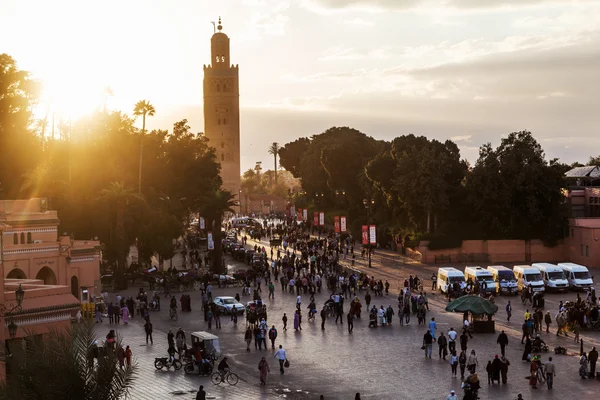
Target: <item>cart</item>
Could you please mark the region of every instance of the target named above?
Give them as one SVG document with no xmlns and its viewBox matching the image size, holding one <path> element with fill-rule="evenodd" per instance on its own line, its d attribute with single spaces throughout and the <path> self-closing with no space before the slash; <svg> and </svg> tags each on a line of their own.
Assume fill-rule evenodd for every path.
<svg viewBox="0 0 600 400">
<path fill-rule="evenodd" d="M 207 355 L 212 357 L 215 359 L 221 356 L 220 340 L 219 337 L 213 334 L 209 333 L 205 331 L 199 331 L 191 333 L 192 348 L 198 347 L 202 351 Z"/>
</svg>

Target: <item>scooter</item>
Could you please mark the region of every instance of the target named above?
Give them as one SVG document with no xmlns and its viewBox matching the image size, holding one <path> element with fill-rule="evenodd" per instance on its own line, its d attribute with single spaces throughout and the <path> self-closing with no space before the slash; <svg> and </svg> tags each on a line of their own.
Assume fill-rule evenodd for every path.
<svg viewBox="0 0 600 400">
<path fill-rule="evenodd" d="M 180 360 L 174 359 L 172 363 L 169 362 L 169 358 L 167 357 L 162 357 L 160 358 L 155 358 L 155 360 L 154 365 L 157 370 L 161 370 L 164 366 L 165 367 L 169 370 L 172 366 L 175 370 L 179 370 L 182 368 L 182 364 Z"/>
<path fill-rule="evenodd" d="M 187 363 L 184 367 L 184 372 L 187 374 L 195 374 L 199 375 L 206 376 L 210 375 L 213 371 L 213 367 L 211 363 L 209 362 L 205 362 L 201 365 L 203 370 L 201 374 L 200 371 L 198 364 L 194 361 L 192 360 Z"/>
</svg>

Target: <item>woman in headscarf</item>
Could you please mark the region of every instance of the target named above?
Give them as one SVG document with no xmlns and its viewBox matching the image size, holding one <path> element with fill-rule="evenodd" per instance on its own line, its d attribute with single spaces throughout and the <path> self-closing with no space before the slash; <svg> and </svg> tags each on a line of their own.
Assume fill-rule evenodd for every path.
<svg viewBox="0 0 600 400">
<path fill-rule="evenodd" d="M 580 358 L 579 363 L 580 363 L 579 374 L 580 375 L 582 379 L 587 379 L 587 378 L 589 374 L 588 369 L 588 360 L 587 356 L 585 352 L 583 352 Z"/>
<path fill-rule="evenodd" d="M 260 372 L 260 380 L 261 386 L 267 385 L 266 384 L 267 377 L 270 370 L 267 360 L 263 357 L 262 357 L 258 367 Z"/>
<path fill-rule="evenodd" d="M 129 309 L 126 304 L 121 310 L 122 316 L 122 317 L 124 324 L 128 324 L 129 316 Z"/>
</svg>

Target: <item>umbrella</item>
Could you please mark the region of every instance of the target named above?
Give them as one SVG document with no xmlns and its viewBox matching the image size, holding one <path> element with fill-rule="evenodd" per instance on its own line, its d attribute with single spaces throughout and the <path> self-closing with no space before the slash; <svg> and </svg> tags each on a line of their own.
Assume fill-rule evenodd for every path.
<svg viewBox="0 0 600 400">
<path fill-rule="evenodd" d="M 471 295 L 465 295 L 455 300 L 448 305 L 445 310 L 451 312 L 464 312 L 468 311 L 475 315 L 484 315 L 482 314 L 492 315 L 498 311 L 498 306 L 491 302 L 479 296 Z"/>
</svg>

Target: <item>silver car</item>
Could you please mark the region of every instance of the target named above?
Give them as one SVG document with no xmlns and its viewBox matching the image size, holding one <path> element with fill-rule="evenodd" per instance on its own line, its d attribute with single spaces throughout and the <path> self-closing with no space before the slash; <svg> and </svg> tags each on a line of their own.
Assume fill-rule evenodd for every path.
<svg viewBox="0 0 600 400">
<path fill-rule="evenodd" d="M 236 314 L 243 314 L 246 308 L 233 297 L 225 296 L 216 297 L 213 302 L 223 314 L 231 314 L 232 310 L 235 305 Z"/>
</svg>

